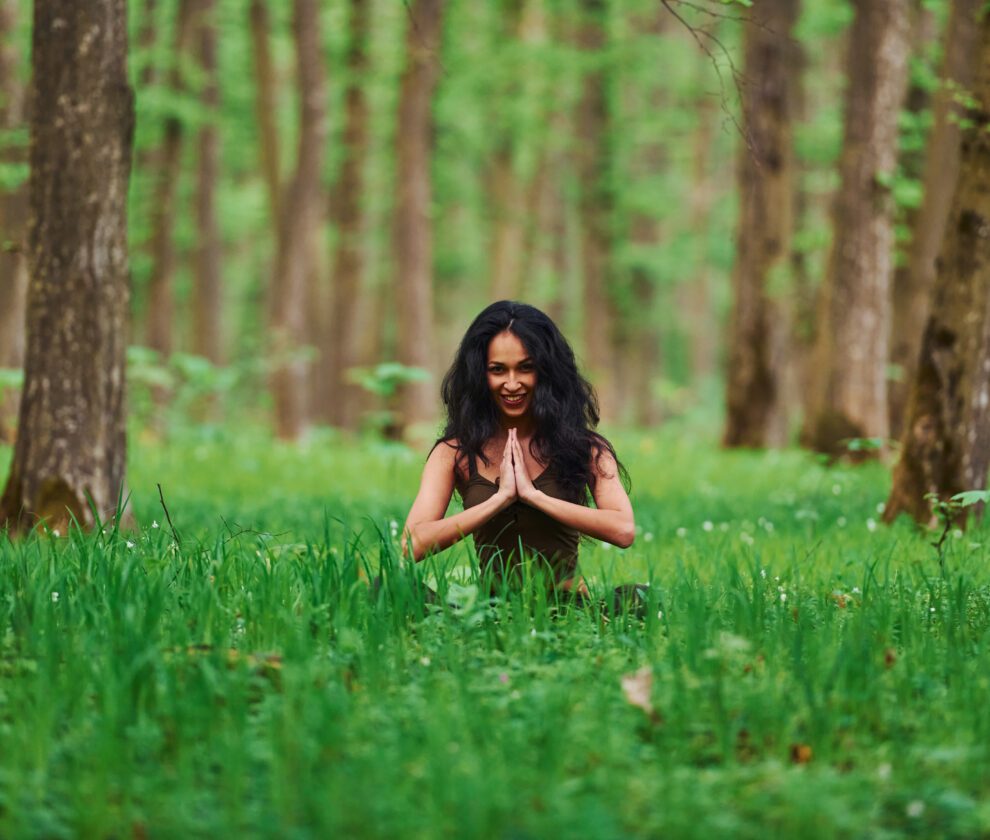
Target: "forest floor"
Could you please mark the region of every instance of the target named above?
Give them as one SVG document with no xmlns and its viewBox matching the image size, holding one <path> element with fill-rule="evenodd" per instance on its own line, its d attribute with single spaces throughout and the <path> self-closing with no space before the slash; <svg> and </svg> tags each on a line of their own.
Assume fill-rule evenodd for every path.
<svg viewBox="0 0 990 840">
<path fill-rule="evenodd" d="M 294 836 L 403 837 L 969 837 L 990 835 L 990 575 L 988 526 L 949 535 L 942 556 L 907 523 L 878 524 L 890 477 L 881 465 L 825 467 L 805 452 L 728 453 L 670 430 L 657 435 L 618 435 L 615 442 L 632 475 L 638 538 L 627 551 L 590 542 L 582 546 L 582 567 L 595 591 L 633 580 L 651 582 L 652 603 L 645 622 L 583 610 L 555 610 L 536 585 L 511 593 L 493 605 L 483 596 L 463 545 L 412 570 L 393 563 L 398 528 L 411 501 L 424 454 L 379 444 L 349 445 L 324 434 L 295 449 L 246 432 L 205 431 L 168 444 L 136 443 L 129 476 L 136 530 L 0 542 L 0 837 Z M 442 589 L 453 606 L 424 604 L 423 582 Z M 373 595 L 367 583 L 385 562 L 384 585 Z M 164 518 L 157 483 L 161 483 L 175 533 Z M 0 450 L 0 473 L 5 475 L 10 452 Z"/>
</svg>

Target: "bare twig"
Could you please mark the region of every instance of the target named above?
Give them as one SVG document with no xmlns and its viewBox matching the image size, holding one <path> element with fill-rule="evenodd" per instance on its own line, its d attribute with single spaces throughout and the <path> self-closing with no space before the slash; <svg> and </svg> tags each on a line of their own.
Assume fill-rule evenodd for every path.
<svg viewBox="0 0 990 840">
<path fill-rule="evenodd" d="M 178 533 L 175 528 L 165 501 L 161 484 L 157 482 L 157 486 L 159 491 L 161 505 L 177 546 L 181 546 L 181 541 Z"/>
</svg>

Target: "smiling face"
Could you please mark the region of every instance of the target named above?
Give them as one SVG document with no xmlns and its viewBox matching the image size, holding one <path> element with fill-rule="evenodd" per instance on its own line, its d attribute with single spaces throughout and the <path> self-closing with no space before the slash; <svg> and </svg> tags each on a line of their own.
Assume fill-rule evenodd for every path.
<svg viewBox="0 0 990 840">
<path fill-rule="evenodd" d="M 503 418 L 508 421 L 517 421 L 525 415 L 531 404 L 537 377 L 535 365 L 519 338 L 510 332 L 504 331 L 495 336 L 489 343 L 487 365 L 487 379 L 489 388 Z"/>
</svg>

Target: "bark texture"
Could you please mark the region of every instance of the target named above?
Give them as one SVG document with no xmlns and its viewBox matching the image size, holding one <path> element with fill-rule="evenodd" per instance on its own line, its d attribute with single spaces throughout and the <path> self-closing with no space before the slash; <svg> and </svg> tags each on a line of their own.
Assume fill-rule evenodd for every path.
<svg viewBox="0 0 990 840">
<path fill-rule="evenodd" d="M 27 211 L 27 184 L 25 183 L 0 195 L 0 369 L 19 369 L 23 366 L 25 306 L 27 287 L 27 267 L 24 242 Z M 0 6 L 0 129 L 9 132 L 22 128 L 24 123 L 24 90 L 18 75 L 18 55 L 13 43 L 17 14 L 17 0 L 4 0 Z M 0 442 L 12 440 L 20 396 L 14 391 L 0 392 Z M 25 150 L 15 148 L 4 152 L 4 161 L 10 163 L 22 162 L 26 155 Z"/>
<path fill-rule="evenodd" d="M 937 267 L 930 314 L 925 325 L 920 356 L 909 403 L 908 420 L 902 442 L 900 459 L 893 472 L 893 487 L 883 516 L 889 522 L 905 511 L 921 524 L 931 521 L 931 509 L 925 494 L 933 493 L 944 500 L 961 491 L 986 488 L 990 453 L 990 15 L 984 15 L 978 27 L 976 78 L 972 93 L 976 105 L 966 115 L 968 127 L 961 131 L 960 171 Z"/>
<path fill-rule="evenodd" d="M 317 233 L 320 214 L 320 185 L 326 137 L 325 88 L 320 35 L 318 0 L 293 0 L 293 30 L 296 46 L 300 115 L 298 156 L 295 171 L 282 202 L 273 281 L 271 338 L 273 357 L 272 389 L 274 400 L 276 433 L 281 439 L 294 440 L 301 435 L 307 424 L 307 363 L 302 356 L 301 338 L 307 335 L 307 284 L 314 254 L 313 239 Z"/>
<path fill-rule="evenodd" d="M 743 116 L 747 143 L 741 147 L 737 169 L 740 203 L 736 242 L 727 383 L 727 418 L 723 441 L 727 447 L 779 446 L 786 443 L 787 426 L 783 396 L 783 379 L 788 333 L 784 307 L 775 299 L 770 285 L 786 270 L 793 230 L 794 162 L 792 131 L 794 94 L 788 89 L 796 77 L 790 33 L 798 14 L 798 0 L 767 0 L 756 7 L 745 29 Z"/>
<path fill-rule="evenodd" d="M 102 519 L 113 515 L 124 484 L 126 457 L 125 414 L 125 347 L 129 298 L 126 206 L 134 121 L 133 98 L 127 75 L 126 0 L 39 0 L 35 3 L 32 52 L 33 82 L 31 122 L 28 327 L 24 390 L 11 472 L 0 503 L 0 524 L 15 532 L 43 519 L 52 528 L 65 529 L 71 516 L 84 525 L 93 525 L 90 500 Z"/>
<path fill-rule="evenodd" d="M 888 424 L 886 372 L 890 332 L 890 296 L 894 251 L 893 207 L 889 189 L 882 181 L 896 170 L 897 118 L 906 87 L 909 40 L 908 0 L 855 0 L 846 72 L 849 81 L 845 103 L 843 151 L 840 160 L 840 185 L 833 210 L 833 242 L 822 288 L 812 413 L 803 433 L 804 443 L 819 451 L 839 456 L 846 451 L 845 441 L 854 438 L 888 438 Z"/>
<path fill-rule="evenodd" d="M 896 272 L 894 280 L 891 362 L 900 373 L 899 379 L 890 383 L 890 411 L 892 436 L 899 438 L 902 433 L 910 387 L 913 381 L 936 272 L 936 259 L 945 234 L 951 202 L 958 177 L 960 148 L 958 120 L 961 110 L 954 102 L 956 94 L 960 89 L 968 90 L 972 82 L 979 28 L 975 19 L 981 0 L 954 0 L 945 34 L 940 86 L 932 101 L 933 125 L 923 165 L 923 201 L 911 222 L 912 237 L 906 264 Z"/>
<path fill-rule="evenodd" d="M 211 117 L 199 130 L 196 214 L 199 239 L 196 254 L 193 308 L 193 351 L 218 365 L 223 362 L 221 257 L 221 243 L 216 208 L 216 190 L 219 172 L 219 134 L 216 121 L 219 104 L 219 86 L 217 60 L 217 33 L 215 19 L 215 0 L 200 0 L 197 23 L 198 59 L 204 75 L 205 85 L 202 94 L 202 102 Z"/>
<path fill-rule="evenodd" d="M 398 310 L 398 353 L 401 364 L 431 370 L 434 366 L 434 328 L 432 282 L 433 256 L 431 212 L 432 189 L 430 173 L 432 138 L 431 103 L 439 68 L 443 0 L 415 0 L 411 8 L 406 37 L 406 65 L 401 79 L 397 136 L 397 192 L 395 212 L 395 263 Z M 403 386 L 399 400 L 405 424 L 432 422 L 436 413 L 435 383 L 415 382 Z"/>
<path fill-rule="evenodd" d="M 347 73 L 343 137 L 344 157 L 338 183 L 332 199 L 333 214 L 338 236 L 332 271 L 333 291 L 332 328 L 329 332 L 332 379 L 330 388 L 331 410 L 329 419 L 333 424 L 353 430 L 359 425 L 363 400 L 363 391 L 348 379 L 348 370 L 362 363 L 359 326 L 360 299 L 365 289 L 365 217 L 362 201 L 364 189 L 364 171 L 367 155 L 369 110 L 363 83 L 368 70 L 367 42 L 369 37 L 370 0 L 350 0 L 350 40 L 347 56 Z"/>
</svg>

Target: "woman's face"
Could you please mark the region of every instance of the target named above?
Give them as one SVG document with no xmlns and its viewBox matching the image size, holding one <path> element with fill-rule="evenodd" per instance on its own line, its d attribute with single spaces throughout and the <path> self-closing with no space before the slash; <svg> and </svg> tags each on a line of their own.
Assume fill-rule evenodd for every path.
<svg viewBox="0 0 990 840">
<path fill-rule="evenodd" d="M 536 367 L 519 338 L 510 332 L 504 331 L 492 338 L 488 346 L 487 377 L 489 389 L 503 417 L 508 420 L 517 420 L 525 415 L 530 406 L 537 379 Z"/>
</svg>

